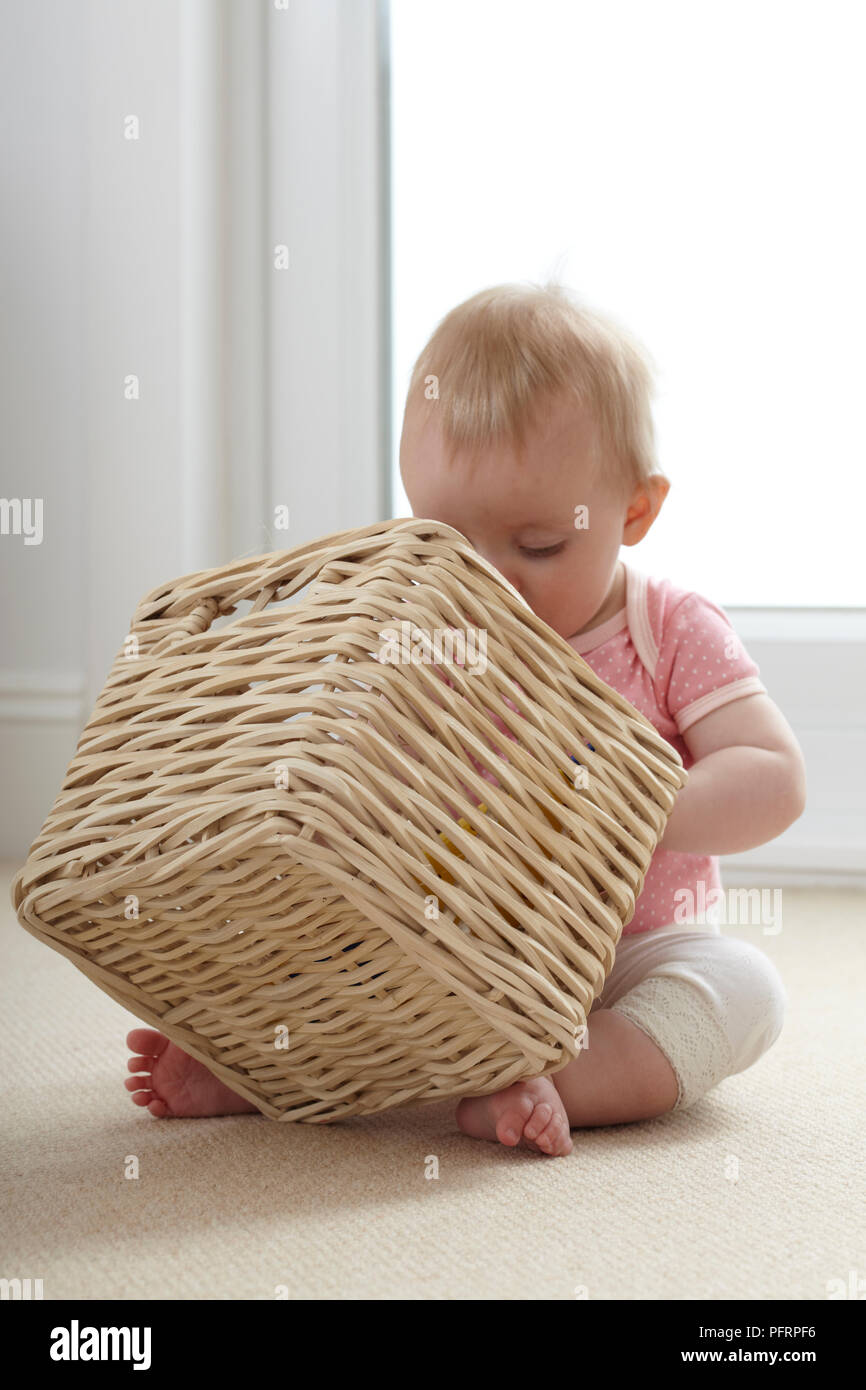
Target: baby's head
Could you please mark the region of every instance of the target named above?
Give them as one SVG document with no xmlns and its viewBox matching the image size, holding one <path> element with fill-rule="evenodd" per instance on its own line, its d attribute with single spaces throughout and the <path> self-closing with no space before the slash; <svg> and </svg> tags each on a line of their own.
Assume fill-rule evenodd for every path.
<svg viewBox="0 0 866 1390">
<path fill-rule="evenodd" d="M 501 285 L 481 292 L 453 309 L 438 325 L 414 366 L 406 403 L 400 449 L 401 478 L 415 516 L 444 521 L 463 533 L 478 551 L 513 584 L 539 616 L 565 638 L 580 632 L 600 610 L 613 589 L 621 544 L 634 545 L 648 532 L 671 484 L 658 470 L 651 406 L 654 373 L 647 353 L 625 329 L 581 304 L 564 286 L 550 283 L 544 286 Z"/>
</svg>

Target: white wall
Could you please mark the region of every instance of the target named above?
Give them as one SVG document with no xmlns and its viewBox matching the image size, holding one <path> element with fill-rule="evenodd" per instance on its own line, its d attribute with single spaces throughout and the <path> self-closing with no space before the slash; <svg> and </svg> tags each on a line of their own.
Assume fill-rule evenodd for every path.
<svg viewBox="0 0 866 1390">
<path fill-rule="evenodd" d="M 4 772 L 0 819 L 0 844 L 6 853 L 19 852 L 27 832 L 35 831 L 48 808 L 46 801 L 72 753 L 83 710 L 87 636 L 82 533 L 86 515 L 82 337 L 84 226 L 82 183 L 86 166 L 84 135 L 87 116 L 83 75 L 86 43 L 80 8 L 52 2 L 43 6 L 5 5 L 0 40 L 0 115 L 3 198 L 2 245 L 3 304 L 0 321 L 0 494 L 6 498 L 43 498 L 43 538 L 40 545 L 25 545 L 22 536 L 0 534 L 0 755 Z"/>
<path fill-rule="evenodd" d="M 814 883 L 864 885 L 866 878 L 866 612 L 859 610 L 750 609 L 726 607 L 726 611 L 760 671 L 762 680 L 792 726 L 803 750 L 807 776 L 807 806 L 803 816 L 779 837 L 765 846 L 721 859 L 723 878 L 727 884 L 770 885 Z"/>
<path fill-rule="evenodd" d="M 7 137 L 2 146 L 4 304 L 0 329 L 1 496 L 44 498 L 42 544 L 25 546 L 22 535 L 0 535 L 0 741 L 5 793 L 0 810 L 0 856 L 22 859 L 51 806 L 82 727 L 111 666 L 138 598 L 167 579 L 385 516 L 388 431 L 384 264 L 381 13 L 376 0 L 294 0 L 286 10 L 267 0 L 59 0 L 7 0 L 0 16 L 0 100 Z M 290 531 L 274 530 L 273 506 L 290 506 Z M 273 269 L 273 246 L 289 246 L 289 271 Z M 135 373 L 141 398 L 125 399 L 124 379 Z M 129 115 L 141 122 L 137 141 L 123 138 Z"/>
</svg>

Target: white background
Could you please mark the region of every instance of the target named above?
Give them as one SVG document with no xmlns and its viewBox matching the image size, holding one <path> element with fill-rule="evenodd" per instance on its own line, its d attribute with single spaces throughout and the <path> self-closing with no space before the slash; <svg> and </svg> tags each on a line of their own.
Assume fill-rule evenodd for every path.
<svg viewBox="0 0 866 1390">
<path fill-rule="evenodd" d="M 438 320 L 454 305 L 487 285 L 557 274 L 595 306 L 616 315 L 646 344 L 660 369 L 656 413 L 661 467 L 674 484 L 651 535 L 627 556 L 637 567 L 705 593 L 724 606 L 862 606 L 866 601 L 866 572 L 857 535 L 866 500 L 866 427 L 862 403 L 866 370 L 866 206 L 863 171 L 866 89 L 863 79 L 866 6 L 842 2 L 646 0 L 437 0 L 435 5 L 397 0 L 392 4 L 394 403 L 394 514 L 412 514 L 395 470 L 403 407 L 412 363 Z"/>
</svg>

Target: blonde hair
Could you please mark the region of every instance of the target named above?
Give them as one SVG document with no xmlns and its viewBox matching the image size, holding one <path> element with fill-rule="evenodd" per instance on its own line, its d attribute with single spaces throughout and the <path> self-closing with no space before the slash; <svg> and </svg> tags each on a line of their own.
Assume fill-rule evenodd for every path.
<svg viewBox="0 0 866 1390">
<path fill-rule="evenodd" d="M 615 491 L 629 492 L 659 471 L 651 406 L 655 385 L 655 363 L 640 342 L 613 319 L 589 308 L 566 286 L 550 280 L 543 285 L 511 283 L 484 289 L 451 310 L 439 323 L 414 364 L 407 396 L 406 411 L 413 402 L 434 411 L 447 448 L 473 450 L 507 439 L 523 448 L 526 431 L 546 398 L 565 392 L 587 406 L 599 432 L 602 454 L 599 464 Z"/>
</svg>

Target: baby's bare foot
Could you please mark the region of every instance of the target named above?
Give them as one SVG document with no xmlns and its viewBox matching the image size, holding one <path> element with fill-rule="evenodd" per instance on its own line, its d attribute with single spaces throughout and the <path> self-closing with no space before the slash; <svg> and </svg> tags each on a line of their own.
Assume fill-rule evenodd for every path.
<svg viewBox="0 0 866 1390">
<path fill-rule="evenodd" d="M 254 1104 L 228 1088 L 204 1066 L 156 1030 L 141 1028 L 128 1032 L 126 1040 L 130 1050 L 141 1055 L 133 1056 L 128 1062 L 128 1070 L 140 1074 L 125 1080 L 125 1087 L 131 1092 L 134 1103 L 146 1107 L 156 1117 L 200 1117 L 258 1111 Z"/>
<path fill-rule="evenodd" d="M 462 1130 L 473 1137 L 496 1140 L 510 1147 L 518 1145 L 522 1139 L 531 1147 L 552 1156 L 568 1155 L 573 1149 L 568 1118 L 563 1102 L 551 1078 L 544 1076 L 520 1082 L 490 1096 L 466 1098 L 460 1101 L 456 1114 L 457 1123 Z"/>
</svg>

